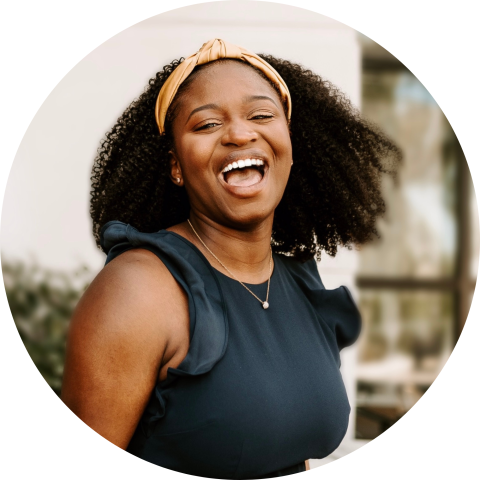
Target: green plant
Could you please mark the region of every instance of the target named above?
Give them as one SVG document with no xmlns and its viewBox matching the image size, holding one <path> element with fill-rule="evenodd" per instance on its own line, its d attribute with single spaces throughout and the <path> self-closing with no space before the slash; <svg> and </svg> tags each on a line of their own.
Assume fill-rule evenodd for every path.
<svg viewBox="0 0 480 480">
<path fill-rule="evenodd" d="M 40 372 L 52 389 L 59 395 L 61 387 L 65 354 L 66 335 L 70 319 L 77 302 L 89 284 L 92 277 L 91 272 L 85 265 L 71 272 L 61 272 L 44 268 L 35 263 L 29 264 L 22 261 L 13 261 L 2 259 L 2 268 L 7 297 L 12 315 L 26 349 Z"/>
</svg>

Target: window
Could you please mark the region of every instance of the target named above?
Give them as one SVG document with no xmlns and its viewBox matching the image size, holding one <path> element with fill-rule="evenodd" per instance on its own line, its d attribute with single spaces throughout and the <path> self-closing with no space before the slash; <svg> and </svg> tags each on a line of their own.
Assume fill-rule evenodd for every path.
<svg viewBox="0 0 480 480">
<path fill-rule="evenodd" d="M 441 110 L 425 88 L 408 69 L 373 42 L 363 39 L 364 53 L 362 80 L 362 115 L 380 126 L 401 149 L 404 156 L 397 183 L 386 177 L 384 184 L 384 195 L 387 206 L 387 215 L 377 223 L 381 238 L 360 249 L 356 282 L 359 293 L 359 304 L 364 324 L 357 350 L 355 439 L 371 440 L 381 434 L 407 412 L 431 385 L 447 360 L 460 334 L 470 307 L 477 275 L 478 229 L 475 196 L 467 164 L 455 135 Z"/>
</svg>

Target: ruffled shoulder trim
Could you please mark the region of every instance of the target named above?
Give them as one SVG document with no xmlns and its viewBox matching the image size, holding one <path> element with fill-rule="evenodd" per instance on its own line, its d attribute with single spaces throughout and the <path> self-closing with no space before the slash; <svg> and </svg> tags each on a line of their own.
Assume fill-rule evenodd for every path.
<svg viewBox="0 0 480 480">
<path fill-rule="evenodd" d="M 107 254 L 106 264 L 125 251 L 135 248 L 145 248 L 156 254 L 183 288 L 188 296 L 190 319 L 190 346 L 187 356 L 176 369 L 170 368 L 169 372 L 178 375 L 198 375 L 207 372 L 221 359 L 225 352 L 228 338 L 228 324 L 224 298 L 218 281 L 210 264 L 196 247 L 179 235 L 169 231 L 163 230 L 153 233 L 142 233 L 130 225 L 117 221 L 110 221 L 101 230 L 101 244 Z"/>
<path fill-rule="evenodd" d="M 338 350 L 340 350 L 354 343 L 357 339 L 360 333 L 361 327 L 361 317 L 358 309 L 348 288 L 344 286 L 331 290 L 325 289 L 319 274 L 316 261 L 312 259 L 304 263 L 292 262 L 291 272 L 302 289 L 309 299 L 315 309 L 317 315 L 328 327 L 334 334 Z"/>
<path fill-rule="evenodd" d="M 134 248 L 148 249 L 158 256 L 185 291 L 188 297 L 190 324 L 190 345 L 187 355 L 177 368 L 169 368 L 166 379 L 158 384 L 154 394 L 158 402 L 153 420 L 157 420 L 164 415 L 165 403 L 160 391 L 167 387 L 176 376 L 192 376 L 207 373 L 223 357 L 228 341 L 228 322 L 225 303 L 220 285 L 212 267 L 199 250 L 192 244 L 176 233 L 164 230 L 153 233 L 142 233 L 130 225 L 117 221 L 110 221 L 102 227 L 100 232 L 101 246 L 107 254 L 106 264 L 124 252 Z"/>
</svg>

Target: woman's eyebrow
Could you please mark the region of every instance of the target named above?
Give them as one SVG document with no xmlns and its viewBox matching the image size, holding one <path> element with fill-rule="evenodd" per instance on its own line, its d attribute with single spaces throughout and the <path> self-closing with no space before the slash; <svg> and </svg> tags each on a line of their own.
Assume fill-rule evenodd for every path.
<svg viewBox="0 0 480 480">
<path fill-rule="evenodd" d="M 267 100 L 271 102 L 276 106 L 278 107 L 277 101 L 276 103 L 275 100 L 268 96 L 262 95 L 255 95 L 251 96 L 245 97 L 244 101 L 247 103 L 248 102 L 252 102 L 258 100 Z"/>
<path fill-rule="evenodd" d="M 212 103 L 204 105 L 203 105 L 192 110 L 188 118 L 187 119 L 187 123 L 191 116 L 200 111 L 208 109 L 214 109 L 218 110 L 220 109 L 219 105 Z"/>
</svg>

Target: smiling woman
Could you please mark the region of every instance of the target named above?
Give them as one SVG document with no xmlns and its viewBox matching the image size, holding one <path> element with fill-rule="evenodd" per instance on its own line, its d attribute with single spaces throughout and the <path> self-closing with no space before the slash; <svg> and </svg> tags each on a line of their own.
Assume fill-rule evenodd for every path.
<svg viewBox="0 0 480 480">
<path fill-rule="evenodd" d="M 339 350 L 354 342 L 360 331 L 360 317 L 346 287 L 326 291 L 319 276 L 315 260 L 322 250 L 334 256 L 337 246 L 366 242 L 374 233 L 375 219 L 385 210 L 379 189 L 381 172 L 391 172 L 399 156 L 396 147 L 376 129 L 364 121 L 337 89 L 303 67 L 265 55 L 259 56 L 220 40 L 212 40 L 187 59 L 173 62 L 151 80 L 148 88 L 125 112 L 103 142 L 93 168 L 91 210 L 96 241 L 107 254 L 107 264 L 83 296 L 71 322 L 61 399 L 88 425 L 116 445 L 145 460 L 180 472 L 214 478 L 267 478 L 305 471 L 307 458 L 324 458 L 338 446 L 346 431 L 350 409 L 339 369 Z"/>
</svg>

